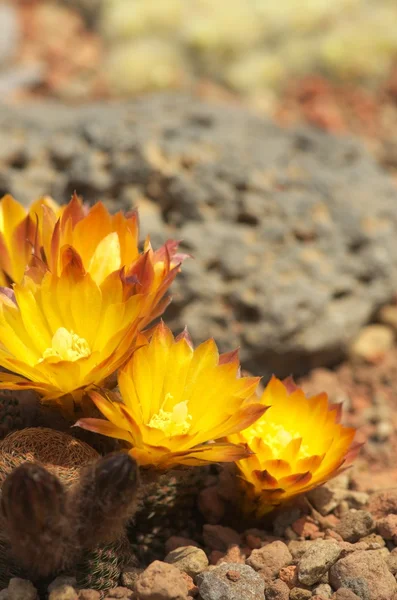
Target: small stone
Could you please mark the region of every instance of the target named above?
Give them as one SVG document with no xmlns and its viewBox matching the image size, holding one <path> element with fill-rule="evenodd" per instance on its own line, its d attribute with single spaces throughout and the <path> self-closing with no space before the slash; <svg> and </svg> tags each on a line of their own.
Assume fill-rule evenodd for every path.
<svg viewBox="0 0 397 600">
<path fill-rule="evenodd" d="M 257 550 L 253 550 L 249 558 L 247 559 L 246 564 L 252 567 L 257 571 L 265 570 L 274 578 L 278 576 L 280 569 L 288 565 L 292 562 L 292 556 L 286 544 L 280 541 L 275 541 Z"/>
<path fill-rule="evenodd" d="M 155 560 L 139 577 L 136 584 L 136 590 L 137 600 L 186 600 L 187 596 L 187 585 L 179 569 L 170 564 Z"/>
<path fill-rule="evenodd" d="M 279 578 L 287 584 L 290 589 L 291 589 L 298 584 L 298 569 L 296 565 L 291 565 L 280 569 Z"/>
<path fill-rule="evenodd" d="M 165 549 L 167 554 L 172 551 L 178 548 L 188 546 L 192 546 L 199 547 L 199 544 L 195 541 L 191 539 L 178 536 L 171 536 L 165 543 Z"/>
<path fill-rule="evenodd" d="M 74 587 L 69 585 L 65 584 L 60 586 L 53 588 L 49 594 L 48 600 L 78 600 L 78 596 L 76 591 Z"/>
<path fill-rule="evenodd" d="M 266 586 L 265 590 L 265 594 L 266 600 L 289 600 L 290 589 L 286 583 L 280 579 L 277 579 Z"/>
<path fill-rule="evenodd" d="M 117 587 L 107 591 L 107 597 L 109 598 L 120 599 L 125 599 L 130 600 L 133 596 L 133 591 L 126 587 L 121 586 L 117 586 Z"/>
<path fill-rule="evenodd" d="M 172 564 L 180 570 L 186 573 L 194 579 L 196 576 L 207 568 L 209 563 L 208 559 L 205 553 L 202 549 L 192 546 L 187 546 L 172 551 L 165 557 L 164 562 Z"/>
<path fill-rule="evenodd" d="M 295 521 L 292 525 L 293 531 L 298 535 L 303 538 L 307 538 L 312 539 L 314 535 L 319 532 L 319 528 L 310 517 L 304 516 Z"/>
<path fill-rule="evenodd" d="M 306 600 L 312 597 L 312 595 L 311 591 L 303 588 L 296 587 L 291 590 L 290 593 L 289 599 L 292 600 Z"/>
<path fill-rule="evenodd" d="M 395 575 L 397 574 L 397 548 L 394 548 L 391 552 L 385 559 L 387 565 L 392 574 Z"/>
<path fill-rule="evenodd" d="M 199 575 L 198 582 L 200 597 L 204 600 L 263 600 L 265 585 L 261 577 L 250 567 L 245 565 L 229 563 L 224 563 L 211 571 L 207 571 Z"/>
<path fill-rule="evenodd" d="M 320 581 L 322 577 L 338 559 L 341 552 L 339 545 L 336 542 L 328 540 L 318 540 L 307 550 L 298 563 L 298 578 L 299 582 L 305 585 L 312 585 Z"/>
<path fill-rule="evenodd" d="M 246 554 L 242 551 L 240 547 L 235 545 L 230 547 L 224 555 L 216 561 L 216 564 L 220 564 L 224 562 L 245 564 L 246 558 Z"/>
<path fill-rule="evenodd" d="M 333 597 L 333 600 L 361 600 L 359 596 L 358 596 L 351 590 L 347 588 L 339 588 L 335 593 Z"/>
<path fill-rule="evenodd" d="M 212 549 L 221 551 L 225 551 L 232 545 L 241 545 L 241 537 L 234 529 L 219 525 L 204 524 L 203 529 L 203 537 L 205 544 L 209 546 Z"/>
<path fill-rule="evenodd" d="M 329 599 L 331 598 L 333 593 L 332 589 L 330 585 L 326 583 L 321 583 L 321 584 L 315 587 L 313 591 L 313 594 L 317 595 L 325 599 Z"/>
<path fill-rule="evenodd" d="M 353 543 L 372 532 L 374 525 L 374 520 L 372 516 L 369 512 L 362 510 L 350 510 L 344 515 L 342 517 L 338 525 L 336 526 L 335 531 L 346 541 Z"/>
<path fill-rule="evenodd" d="M 0 591 L 0 600 L 8 600 L 9 596 L 8 595 L 8 589 L 6 588 Z"/>
<path fill-rule="evenodd" d="M 18 578 L 12 578 L 9 583 L 8 588 L 8 600 L 37 600 L 38 594 L 36 589 L 30 581 L 24 579 Z"/>
<path fill-rule="evenodd" d="M 183 579 L 184 579 L 187 585 L 188 595 L 190 597 L 194 597 L 198 595 L 199 591 L 193 580 L 190 576 L 183 572 L 182 573 Z"/>
<path fill-rule="evenodd" d="M 370 512 L 374 518 L 379 519 L 386 516 L 390 514 L 397 514 L 397 489 L 384 490 L 375 493 L 370 496 L 367 508 L 368 512 Z"/>
<path fill-rule="evenodd" d="M 394 339 L 394 333 L 390 326 L 379 324 L 373 324 L 367 326 L 362 329 L 358 336 L 353 342 L 350 347 L 350 355 L 352 359 L 361 362 L 376 363 L 384 358 L 384 357 L 393 345 Z"/>
<path fill-rule="evenodd" d="M 308 494 L 308 498 L 315 508 L 324 516 L 328 515 L 331 512 L 344 501 L 347 501 L 349 506 L 353 508 L 360 508 L 366 505 L 368 501 L 368 494 L 364 492 L 361 492 L 340 487 L 335 487 L 335 482 L 329 482 L 311 491 Z"/>
<path fill-rule="evenodd" d="M 85 589 L 79 591 L 78 596 L 79 600 L 101 600 L 101 595 L 99 591 L 91 589 Z"/>
<path fill-rule="evenodd" d="M 288 548 L 291 553 L 293 558 L 297 559 L 301 558 L 314 542 L 313 540 L 293 540 L 288 543 Z"/>
<path fill-rule="evenodd" d="M 59 575 L 59 577 L 57 577 L 47 586 L 48 593 L 55 589 L 55 588 L 60 587 L 64 585 L 69 585 L 77 590 L 77 586 L 76 577 L 72 577 L 69 575 Z"/>
<path fill-rule="evenodd" d="M 388 325 L 393 328 L 394 331 L 397 332 L 397 305 L 385 305 L 380 309 L 379 314 L 379 321 L 384 324 Z"/>
<path fill-rule="evenodd" d="M 389 600 L 397 590 L 397 584 L 395 579 L 389 570 L 383 557 L 378 555 L 378 550 L 371 550 L 367 551 L 360 551 L 354 552 L 339 560 L 331 567 L 329 573 L 330 583 L 335 590 L 341 587 L 347 587 L 356 593 L 364 600 Z"/>
<path fill-rule="evenodd" d="M 397 539 L 397 515 L 393 514 L 390 514 L 378 520 L 376 524 L 376 528 L 377 532 L 381 535 L 383 539 L 388 540 L 392 540 Z"/>
<path fill-rule="evenodd" d="M 57 577 L 49 584 L 47 588 L 49 593 L 54 589 L 61 586 L 66 585 L 70 586 L 77 589 L 77 585 L 76 578 L 71 576 L 62 575 Z"/>
<path fill-rule="evenodd" d="M 145 569 L 132 567 L 128 570 L 123 572 L 121 576 L 121 582 L 123 586 L 132 590 L 136 588 L 135 587 L 136 582 L 141 574 L 144 570 Z"/>
</svg>

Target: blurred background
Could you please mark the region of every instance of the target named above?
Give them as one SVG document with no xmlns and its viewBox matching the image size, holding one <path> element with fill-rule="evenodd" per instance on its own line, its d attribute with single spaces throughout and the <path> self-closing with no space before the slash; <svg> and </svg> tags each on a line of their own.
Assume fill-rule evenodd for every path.
<svg viewBox="0 0 397 600">
<path fill-rule="evenodd" d="M 366 139 L 380 154 L 380 160 L 385 162 L 379 140 L 390 137 L 390 130 L 396 121 L 395 106 L 397 95 L 397 3 L 393 0 L 308 0 L 281 0 L 275 3 L 264 0 L 0 0 L 0 90 L 3 102 L 16 102 L 51 97 L 70 103 L 80 103 L 98 99 L 126 98 L 161 90 L 192 90 L 201 96 L 244 103 L 286 125 L 299 121 L 305 121 L 334 132 L 352 131 Z"/>
<path fill-rule="evenodd" d="M 392 0 L 305 0 L 304 5 L 298 0 L 277 1 L 257 0 L 0 0 L 0 86 L 4 99 L 17 100 L 30 96 L 48 95 L 72 102 L 86 101 L 93 98 L 126 97 L 157 90 L 176 88 L 193 88 L 208 94 L 229 94 L 243 97 L 264 110 L 276 111 L 281 97 L 294 95 L 301 99 L 309 94 L 347 94 L 346 100 L 359 113 L 358 118 L 369 118 L 371 99 L 386 91 L 397 92 L 395 67 L 397 54 L 397 3 Z M 332 99 L 328 98 L 328 109 L 316 117 L 324 126 L 343 130 L 345 115 L 339 115 Z M 324 90 L 326 80 L 336 85 L 336 90 Z M 282 118 L 292 118 L 285 106 Z"/>
</svg>

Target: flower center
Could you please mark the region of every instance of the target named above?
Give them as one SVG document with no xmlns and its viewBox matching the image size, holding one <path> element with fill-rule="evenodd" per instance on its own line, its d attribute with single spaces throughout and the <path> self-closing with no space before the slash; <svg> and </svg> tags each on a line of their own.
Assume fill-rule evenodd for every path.
<svg viewBox="0 0 397 600">
<path fill-rule="evenodd" d="M 192 416 L 188 414 L 188 408 L 186 400 L 174 405 L 172 412 L 164 411 L 161 407 L 158 413 L 154 414 L 151 418 L 148 424 L 149 427 L 161 430 L 168 438 L 175 435 L 182 435 L 187 434 L 191 426 Z M 171 395 L 167 393 L 165 401 L 169 399 Z"/>
<path fill-rule="evenodd" d="M 275 458 L 278 458 L 288 444 L 294 439 L 300 438 L 302 437 L 299 432 L 286 429 L 280 424 L 268 422 L 263 425 L 257 422 L 254 426 L 250 428 L 250 439 L 248 443 L 255 437 L 261 438 L 266 445 L 271 449 Z M 311 455 L 308 445 L 303 443 L 303 440 L 298 453 L 298 458 L 304 458 Z"/>
<path fill-rule="evenodd" d="M 90 355 L 91 351 L 87 341 L 73 332 L 61 326 L 55 333 L 52 339 L 52 346 L 48 348 L 43 352 L 43 356 L 40 362 L 47 358 L 55 358 L 60 360 L 75 361 L 79 359 Z"/>
</svg>

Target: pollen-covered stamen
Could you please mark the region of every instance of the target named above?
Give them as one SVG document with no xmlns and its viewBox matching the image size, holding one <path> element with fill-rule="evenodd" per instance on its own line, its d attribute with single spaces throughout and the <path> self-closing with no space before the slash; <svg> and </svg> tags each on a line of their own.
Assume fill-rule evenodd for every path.
<svg viewBox="0 0 397 600">
<path fill-rule="evenodd" d="M 75 361 L 83 357 L 87 357 L 92 353 L 88 343 L 84 338 L 80 337 L 72 331 L 70 331 L 63 327 L 60 327 L 55 333 L 52 339 L 52 345 L 43 352 L 43 357 L 38 361 L 41 362 L 47 358 L 55 358 L 60 360 Z"/>
<path fill-rule="evenodd" d="M 249 436 L 247 436 L 248 444 L 250 444 L 255 437 L 261 438 L 266 445 L 270 447 L 275 458 L 279 458 L 279 456 L 286 447 L 293 439 L 302 438 L 302 435 L 298 432 L 290 429 L 286 429 L 283 425 L 267 421 L 265 426 L 261 422 L 261 418 L 259 421 L 250 427 Z M 304 458 L 311 455 L 308 445 L 302 443 L 296 458 Z"/>
<path fill-rule="evenodd" d="M 161 430 L 166 436 L 170 437 L 176 435 L 185 435 L 190 429 L 192 420 L 192 416 L 188 412 L 188 408 L 187 401 L 182 401 L 174 406 L 172 412 L 166 411 L 160 408 L 159 412 L 152 416 L 148 424 L 149 427 Z M 164 402 L 173 396 L 167 394 Z"/>
</svg>

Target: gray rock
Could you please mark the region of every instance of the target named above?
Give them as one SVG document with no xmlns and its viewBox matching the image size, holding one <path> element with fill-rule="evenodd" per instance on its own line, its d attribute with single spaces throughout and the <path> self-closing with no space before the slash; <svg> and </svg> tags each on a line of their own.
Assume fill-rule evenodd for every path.
<svg viewBox="0 0 397 600">
<path fill-rule="evenodd" d="M 209 562 L 205 553 L 202 549 L 192 546 L 178 548 L 168 553 L 164 560 L 167 563 L 172 564 L 180 570 L 186 573 L 191 577 L 194 578 L 208 567 Z"/>
<path fill-rule="evenodd" d="M 18 578 L 12 578 L 9 583 L 8 588 L 8 594 L 7 596 L 8 600 L 38 600 L 38 593 L 36 589 L 33 584 L 29 581 L 24 579 Z"/>
<path fill-rule="evenodd" d="M 336 542 L 329 540 L 317 540 L 311 545 L 298 562 L 298 578 L 299 582 L 305 585 L 313 585 L 319 582 L 323 576 L 338 559 L 342 550 Z"/>
<path fill-rule="evenodd" d="M 249 566 L 236 563 L 224 563 L 214 569 L 203 573 L 198 578 L 198 582 L 200 597 L 204 600 L 243 600 L 263 600 L 265 584 L 262 578 Z"/>
<path fill-rule="evenodd" d="M 343 355 L 358 332 L 379 305 L 393 297 L 397 284 L 397 192 L 394 185 L 358 143 L 305 128 L 292 131 L 284 130 L 242 108 L 212 105 L 181 94 L 158 94 L 126 104 L 65 107 L 56 104 L 0 108 L 0 148 L 15 148 L 22 139 L 23 151 L 0 153 L 0 193 L 8 191 L 27 204 L 42 192 L 64 202 L 75 189 L 90 203 L 100 199 L 113 208 L 129 208 L 131 201 L 152 205 L 146 224 L 155 223 L 155 243 L 173 236 L 183 240 L 183 247 L 196 257 L 185 264 L 182 276 L 174 283 L 174 303 L 168 313 L 168 323 L 177 331 L 187 323 L 196 342 L 214 335 L 223 351 L 241 345 L 244 366 L 254 372 L 298 375 L 310 367 L 332 363 Z"/>
<path fill-rule="evenodd" d="M 374 530 L 375 525 L 373 517 L 369 512 L 362 510 L 351 510 L 344 514 L 335 529 L 338 534 L 346 541 L 351 542 L 355 542 L 369 534 Z"/>
</svg>

